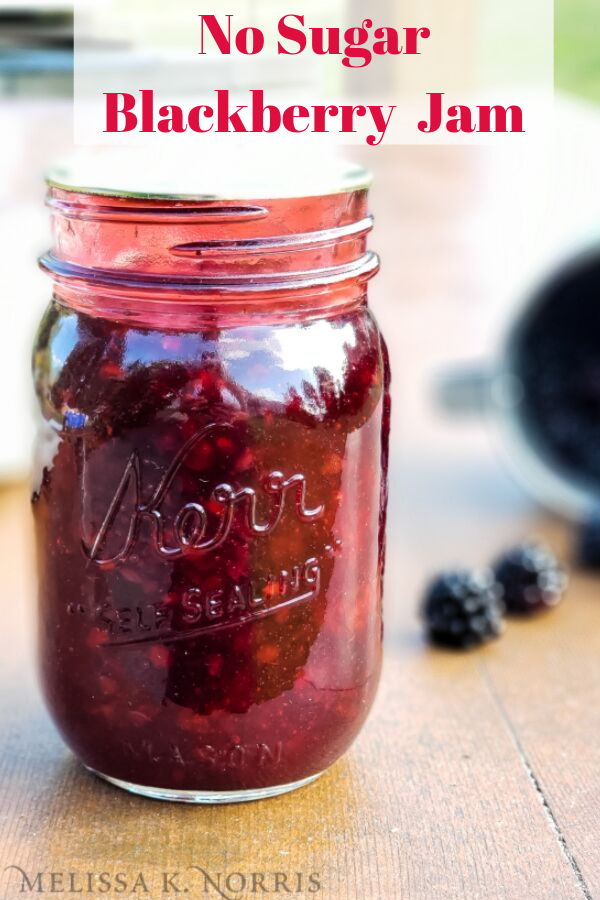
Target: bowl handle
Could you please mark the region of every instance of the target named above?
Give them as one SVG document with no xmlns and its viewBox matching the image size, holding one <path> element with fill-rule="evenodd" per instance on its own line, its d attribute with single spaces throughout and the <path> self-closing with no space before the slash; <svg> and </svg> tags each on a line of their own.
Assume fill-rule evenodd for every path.
<svg viewBox="0 0 600 900">
<path fill-rule="evenodd" d="M 523 389 L 520 379 L 512 374 L 499 371 L 497 366 L 491 363 L 482 362 L 472 364 L 458 365 L 448 369 L 434 378 L 433 388 L 435 404 L 446 413 L 456 416 L 480 416 L 494 409 L 516 407 L 523 397 Z"/>
</svg>

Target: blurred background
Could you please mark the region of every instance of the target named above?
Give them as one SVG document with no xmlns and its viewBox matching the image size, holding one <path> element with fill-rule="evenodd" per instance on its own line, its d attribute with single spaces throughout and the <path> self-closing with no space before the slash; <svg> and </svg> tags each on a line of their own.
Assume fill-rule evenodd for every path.
<svg viewBox="0 0 600 900">
<path fill-rule="evenodd" d="M 494 520 L 494 542 L 503 526 L 512 539 L 515 521 L 535 515 L 534 497 L 557 511 L 577 516 L 595 495 L 594 481 L 556 470 L 562 460 L 544 459 L 539 447 L 512 422 L 511 408 L 522 398 L 510 379 L 505 336 L 546 279 L 600 235 L 600 178 L 596 159 L 600 136 L 600 57 L 597 52 L 600 8 L 595 0 L 556 0 L 556 112 L 553 141 L 538 147 L 389 147 L 349 151 L 375 172 L 372 207 L 378 221 L 372 244 L 382 255 L 383 271 L 373 287 L 373 305 L 390 345 L 395 380 L 394 441 L 392 460 L 392 528 L 413 561 L 413 574 L 456 561 L 474 562 L 471 535 L 488 518 Z M 0 0 L 0 176 L 0 291 L 6 319 L 0 333 L 0 387 L 5 418 L 4 439 L 0 443 L 0 479 L 7 485 L 27 478 L 33 423 L 29 376 L 29 350 L 33 333 L 50 293 L 50 284 L 38 271 L 34 260 L 49 244 L 42 174 L 51 162 L 72 150 L 73 13 L 68 3 Z M 461 0 L 453 10 L 480 23 L 493 21 L 494 0 Z M 443 372 L 460 365 L 454 390 L 440 388 Z M 97 7 L 109 22 L 117 6 L 104 3 Z M 129 36 L 115 24 L 111 40 L 126 42 Z M 118 9 L 140 9 L 137 0 L 119 0 Z M 477 543 L 477 555 L 489 552 L 484 538 Z M 441 411 L 440 393 L 455 414 Z M 353 23 L 360 6 L 349 3 Z M 403 579 L 401 557 L 392 562 Z"/>
</svg>

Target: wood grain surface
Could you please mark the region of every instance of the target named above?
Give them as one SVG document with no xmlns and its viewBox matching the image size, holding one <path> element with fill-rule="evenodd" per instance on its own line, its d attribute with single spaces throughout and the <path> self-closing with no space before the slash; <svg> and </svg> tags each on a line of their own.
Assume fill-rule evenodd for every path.
<svg viewBox="0 0 600 900">
<path fill-rule="evenodd" d="M 375 291 L 375 307 L 387 333 L 395 369 L 395 435 L 392 450 L 392 491 L 386 603 L 387 645 L 385 672 L 376 707 L 361 737 L 345 759 L 313 785 L 288 796 L 246 805 L 199 808 L 140 799 L 115 790 L 86 773 L 68 753 L 47 717 L 36 686 L 33 657 L 35 587 L 27 489 L 19 485 L 0 491 L 0 678 L 0 898 L 23 897 L 17 865 L 32 876 L 39 872 L 74 873 L 83 896 L 164 898 L 162 874 L 177 872 L 190 897 L 219 897 L 205 892 L 196 866 L 210 873 L 303 873 L 305 889 L 309 874 L 318 872 L 319 892 L 230 892 L 237 898 L 281 896 L 350 900 L 600 900 L 600 579 L 574 572 L 567 601 L 555 611 L 531 621 L 511 622 L 504 638 L 484 650 L 463 654 L 431 650 L 423 641 L 415 609 L 425 581 L 436 567 L 450 563 L 485 564 L 508 543 L 532 532 L 545 536 L 562 557 L 569 558 L 569 527 L 538 512 L 506 474 L 480 424 L 457 426 L 441 421 L 426 401 L 426 382 L 450 342 L 457 353 L 470 352 L 479 309 L 469 244 L 457 223 L 470 221 L 462 187 L 472 185 L 477 168 L 470 154 L 438 151 L 405 156 L 393 185 L 389 169 L 399 162 L 382 156 L 380 179 L 392 187 L 375 189 L 374 204 L 381 220 L 377 241 L 388 264 Z M 396 223 L 397 207 L 433 178 L 442 179 L 445 203 L 413 204 Z M 416 271 L 434 246 L 438 246 L 438 262 L 420 281 Z M 98 874 L 110 873 L 114 888 L 102 894 Z M 128 889 L 116 892 L 114 875 L 125 872 Z M 132 889 L 140 871 L 149 892 Z M 89 871 L 95 893 L 86 892 Z"/>
</svg>

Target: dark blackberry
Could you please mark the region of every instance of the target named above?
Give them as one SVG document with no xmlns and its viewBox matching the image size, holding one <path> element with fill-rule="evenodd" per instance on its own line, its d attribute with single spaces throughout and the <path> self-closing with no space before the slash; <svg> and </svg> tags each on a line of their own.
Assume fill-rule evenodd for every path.
<svg viewBox="0 0 600 900">
<path fill-rule="evenodd" d="M 494 581 L 492 573 L 487 570 L 479 571 L 456 570 L 443 573 L 434 580 L 427 591 L 423 605 L 422 614 L 431 640 L 436 644 L 465 649 L 476 646 L 496 638 L 502 633 L 504 607 L 500 598 L 501 593 Z"/>
<path fill-rule="evenodd" d="M 600 508 L 596 508 L 592 514 L 580 525 L 576 535 L 576 542 L 575 553 L 577 562 L 584 567 L 590 569 L 600 570 Z"/>
<path fill-rule="evenodd" d="M 529 541 L 516 546 L 499 559 L 494 568 L 495 579 L 503 590 L 503 600 L 509 613 L 525 614 L 556 606 L 561 600 L 567 584 L 566 573 L 546 546 L 537 542 Z"/>
</svg>

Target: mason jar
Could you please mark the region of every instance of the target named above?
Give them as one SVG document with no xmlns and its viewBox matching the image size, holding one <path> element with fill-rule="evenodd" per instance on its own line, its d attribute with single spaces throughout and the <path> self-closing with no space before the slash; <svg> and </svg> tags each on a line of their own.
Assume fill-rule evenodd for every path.
<svg viewBox="0 0 600 900">
<path fill-rule="evenodd" d="M 358 733 L 372 705 L 380 674 L 390 379 L 385 345 L 367 302 L 367 285 L 378 269 L 378 258 L 365 246 L 373 223 L 368 211 L 368 175 L 359 167 L 341 167 L 329 184 L 288 190 L 266 183 L 233 193 L 212 184 L 210 193 L 191 182 L 185 192 L 151 184 L 144 172 L 130 175 L 100 162 L 82 169 L 63 167 L 50 174 L 48 196 L 55 244 L 40 263 L 53 280 L 54 292 L 38 332 L 34 352 L 34 378 L 40 413 L 33 499 L 39 563 L 39 640 L 42 682 L 48 707 L 66 743 L 90 770 L 122 788 L 155 798 L 210 803 L 256 799 L 290 791 L 315 779 L 345 752 Z"/>
</svg>

